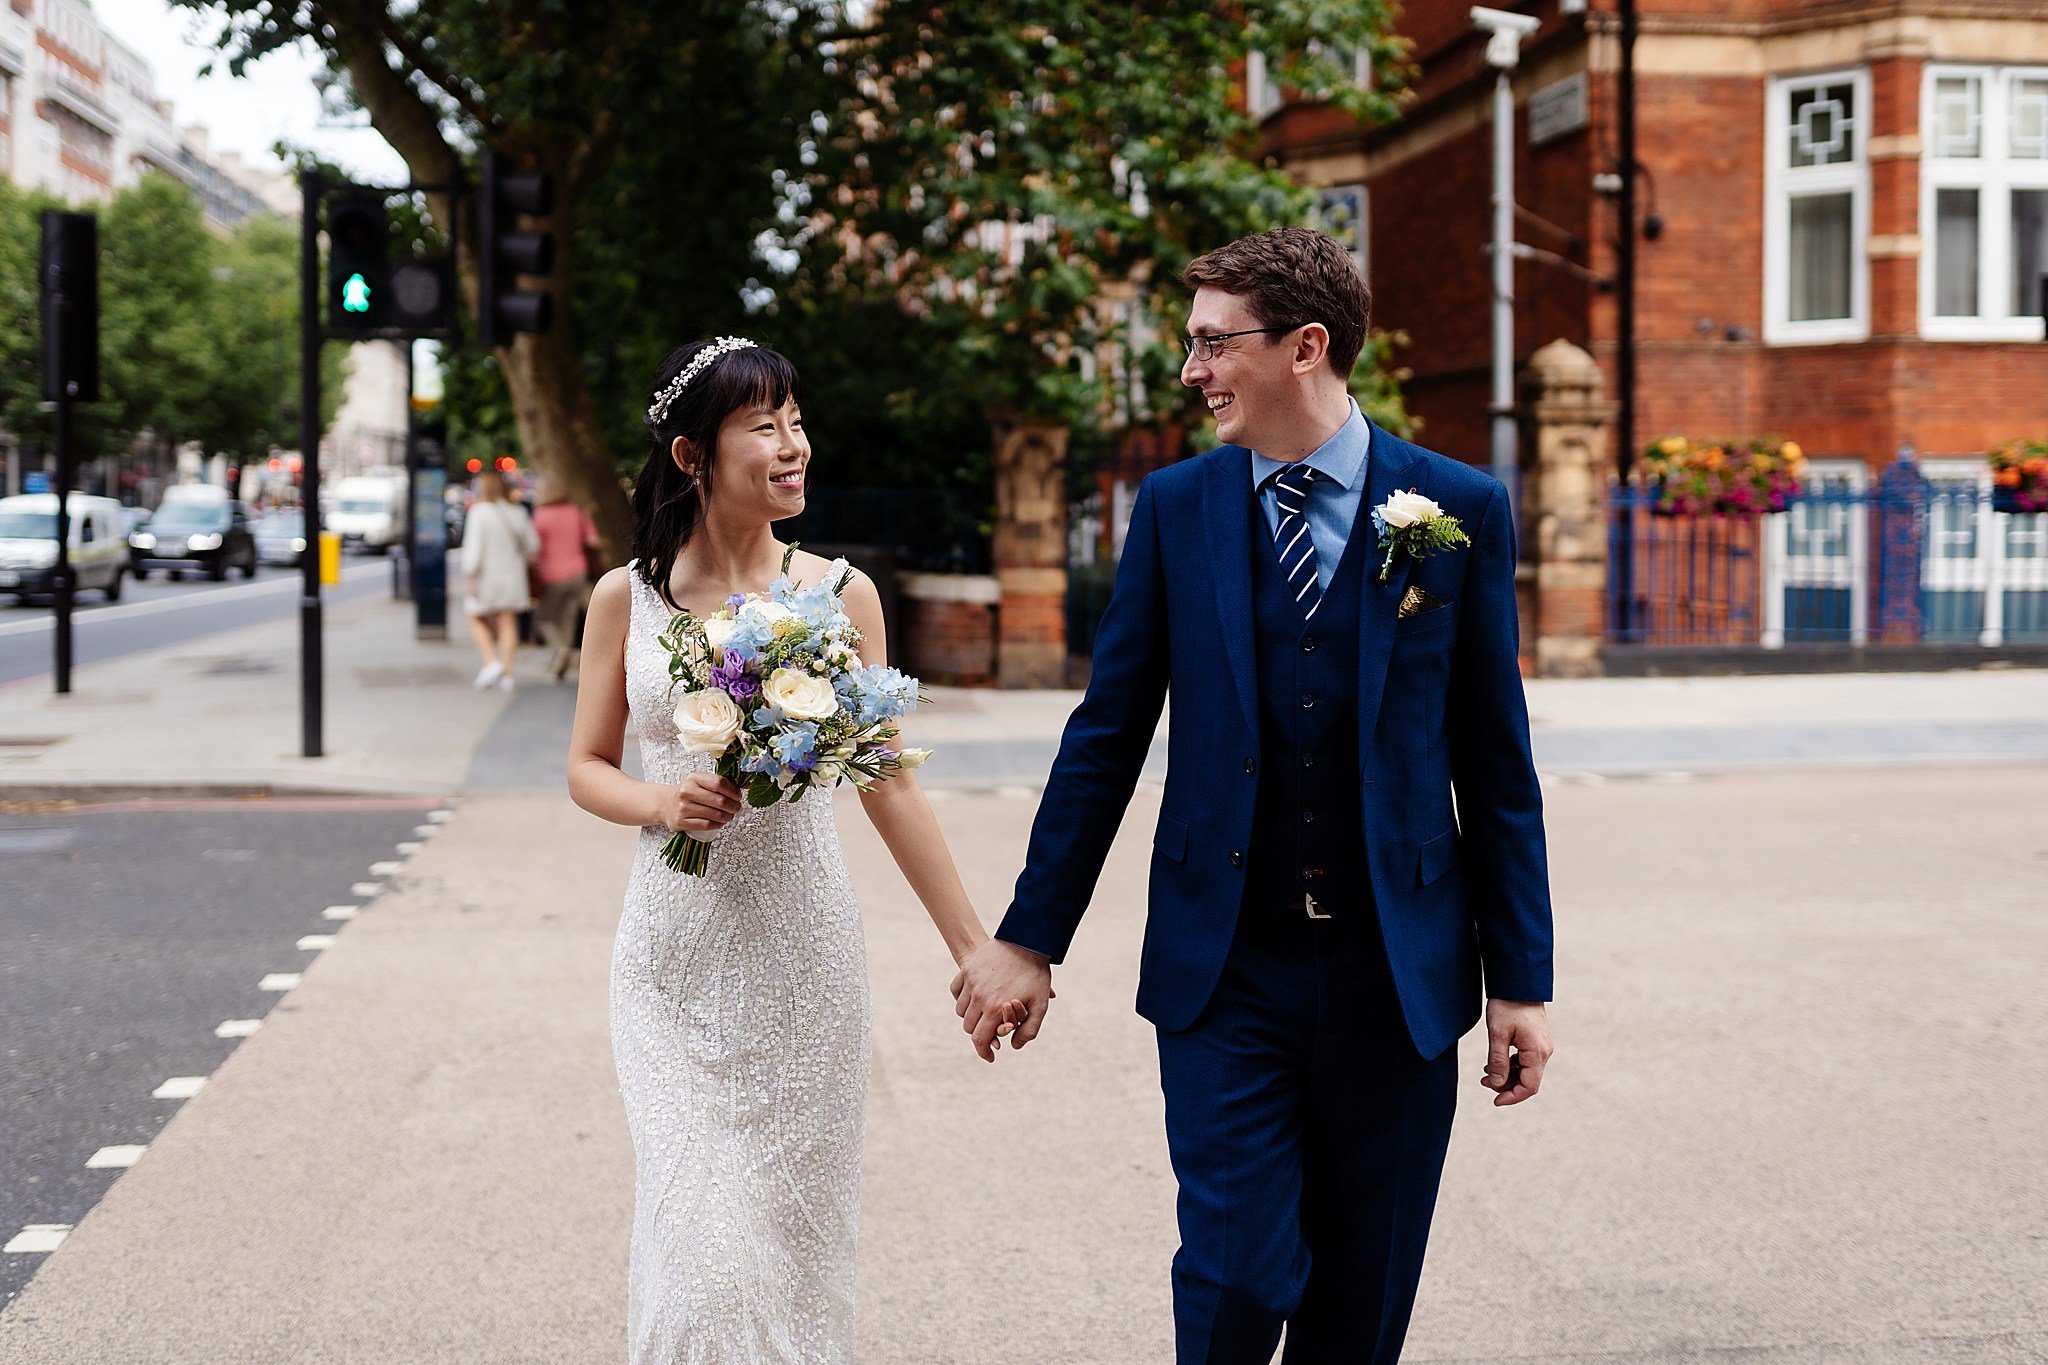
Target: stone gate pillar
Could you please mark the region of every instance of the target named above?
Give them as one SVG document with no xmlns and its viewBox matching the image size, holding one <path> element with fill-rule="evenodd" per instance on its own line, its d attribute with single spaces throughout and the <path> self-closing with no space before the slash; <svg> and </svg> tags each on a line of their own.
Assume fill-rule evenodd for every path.
<svg viewBox="0 0 2048 1365">
<path fill-rule="evenodd" d="M 1536 573 L 1531 627 L 1537 676 L 1580 677 L 1601 675 L 1607 587 L 1606 439 L 1616 405 L 1603 399 L 1604 381 L 1598 365 L 1585 350 L 1561 338 L 1536 351 L 1523 375 L 1523 389 L 1534 454 L 1533 478 L 1525 488 L 1524 535 L 1533 529 Z"/>
<path fill-rule="evenodd" d="M 1069 429 L 1062 424 L 1001 413 L 991 417 L 997 510 L 992 547 L 993 564 L 1001 595 L 997 613 L 996 669 L 998 685 L 1005 688 L 1064 687 L 1066 678 L 1067 514 L 1065 484 Z"/>
</svg>

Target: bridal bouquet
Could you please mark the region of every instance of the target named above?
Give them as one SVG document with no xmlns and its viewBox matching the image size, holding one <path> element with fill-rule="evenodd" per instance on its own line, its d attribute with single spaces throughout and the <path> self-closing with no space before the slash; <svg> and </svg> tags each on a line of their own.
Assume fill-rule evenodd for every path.
<svg viewBox="0 0 2048 1365">
<path fill-rule="evenodd" d="M 679 612 L 663 634 L 680 739 L 686 751 L 717 756 L 716 772 L 742 788 L 749 806 L 762 807 L 849 779 L 863 790 L 898 769 L 919 767 L 930 754 L 924 749 L 894 749 L 898 720 L 921 700 L 919 681 L 887 666 L 861 666 L 856 650 L 862 635 L 843 612 L 840 596 L 853 575 L 844 560 L 834 560 L 822 584 L 799 590 L 789 581 L 787 557 L 783 574 L 765 593 L 736 594 L 709 617 Z M 661 849 L 668 867 L 692 875 L 705 873 L 713 834 L 676 832 Z"/>
</svg>

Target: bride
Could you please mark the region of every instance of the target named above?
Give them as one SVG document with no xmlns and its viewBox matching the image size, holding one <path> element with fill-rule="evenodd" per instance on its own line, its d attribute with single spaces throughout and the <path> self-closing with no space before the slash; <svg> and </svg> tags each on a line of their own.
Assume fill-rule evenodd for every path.
<svg viewBox="0 0 2048 1365">
<path fill-rule="evenodd" d="M 636 560 L 603 576 L 589 606 L 567 779 L 574 801 L 600 818 L 642 829 L 611 961 L 610 1010 L 614 1058 L 637 1159 L 627 1325 L 633 1362 L 826 1362 L 852 1359 L 858 1186 L 870 1058 L 870 1011 L 862 927 L 827 796 L 757 808 L 679 743 L 661 634 L 678 609 L 708 615 L 732 595 L 764 590 L 784 570 L 798 587 L 822 581 L 828 562 L 779 544 L 770 525 L 803 511 L 810 447 L 801 422 L 797 371 L 782 355 L 736 337 L 682 346 L 661 364 L 648 417 L 655 445 L 635 489 Z M 902 771 L 862 795 L 863 807 L 958 962 L 987 940 L 915 775 Z M 863 662 L 886 663 L 884 618 L 875 584 L 857 572 L 843 594 L 843 610 L 863 635 Z M 659 852 L 670 831 L 719 832 L 704 877 L 670 871 Z M 636 725 L 645 782 L 620 770 L 627 717 Z M 1002 1033 L 1025 1018 L 1013 1004 Z"/>
</svg>

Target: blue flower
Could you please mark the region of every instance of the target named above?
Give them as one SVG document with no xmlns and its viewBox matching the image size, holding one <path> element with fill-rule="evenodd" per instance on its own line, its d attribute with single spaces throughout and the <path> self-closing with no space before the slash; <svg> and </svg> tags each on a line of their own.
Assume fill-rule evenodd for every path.
<svg viewBox="0 0 2048 1365">
<path fill-rule="evenodd" d="M 818 728 L 815 723 L 805 722 L 778 733 L 769 743 L 783 765 L 794 771 L 809 771 L 816 763 L 815 751 Z"/>
<path fill-rule="evenodd" d="M 736 613 L 747 601 L 745 594 L 736 593 L 726 598 L 726 605 Z"/>
<path fill-rule="evenodd" d="M 778 706 L 766 702 L 751 714 L 750 721 L 754 728 L 763 730 L 770 729 L 780 724 L 788 717 Z"/>
<path fill-rule="evenodd" d="M 774 775 L 779 772 L 781 765 L 780 761 L 774 752 L 766 749 L 742 759 L 740 766 L 743 771 L 754 774 Z"/>
</svg>

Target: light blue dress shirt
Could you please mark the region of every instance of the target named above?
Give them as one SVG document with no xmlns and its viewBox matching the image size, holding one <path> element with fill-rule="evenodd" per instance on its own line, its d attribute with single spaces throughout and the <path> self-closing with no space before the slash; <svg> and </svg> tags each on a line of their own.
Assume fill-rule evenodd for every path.
<svg viewBox="0 0 2048 1365">
<path fill-rule="evenodd" d="M 1326 441 L 1304 460 L 1319 473 L 1310 486 L 1306 512 L 1316 550 L 1318 582 L 1327 591 L 1359 514 L 1363 496 L 1371 430 L 1354 400 L 1350 400 L 1350 418 Z M 1279 512 L 1273 478 L 1291 465 L 1253 451 L 1251 459 L 1253 483 L 1271 536 L 1278 533 Z"/>
</svg>

